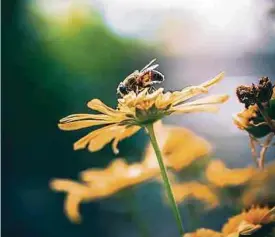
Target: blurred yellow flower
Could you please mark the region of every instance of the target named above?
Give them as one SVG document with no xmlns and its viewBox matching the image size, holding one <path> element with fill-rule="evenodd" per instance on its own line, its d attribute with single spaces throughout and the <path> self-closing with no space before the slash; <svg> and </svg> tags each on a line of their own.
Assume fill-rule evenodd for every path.
<svg viewBox="0 0 275 237">
<path fill-rule="evenodd" d="M 219 187 L 231 186 L 240 185 L 245 183 L 251 179 L 255 174 L 257 170 L 251 167 L 243 168 L 238 168 L 230 169 L 226 168 L 225 164 L 220 160 L 213 160 L 208 166 L 206 170 L 206 176 L 209 181 L 213 184 Z"/>
<path fill-rule="evenodd" d="M 213 208 L 217 206 L 219 202 L 218 198 L 214 192 L 207 186 L 198 182 L 194 181 L 190 181 L 192 182 L 178 183 L 172 183 L 172 187 L 177 204 L 178 203 L 182 202 L 185 198 L 191 197 L 206 203 L 208 208 Z"/>
<path fill-rule="evenodd" d="M 265 225 L 271 223 L 275 223 L 275 207 L 271 209 L 267 207 L 262 208 L 260 207 L 252 207 L 251 209 L 238 215 L 231 218 L 229 220 L 222 228 L 222 232 L 224 235 L 228 235 L 234 233 L 238 233 L 244 235 L 250 235 L 261 228 Z"/>
<path fill-rule="evenodd" d="M 201 137 L 200 137 L 193 132 L 185 128 L 167 125 L 163 126 L 159 125 L 156 129 L 156 136 L 166 165 L 178 171 L 184 168 L 189 166 L 192 162 L 200 158 L 205 156 L 211 152 L 211 144 Z M 156 156 L 153 148 L 151 144 L 148 144 L 148 147 L 146 148 L 145 157 L 146 160 L 152 160 L 152 162 L 156 161 Z"/>
<path fill-rule="evenodd" d="M 275 163 L 273 162 L 274 163 L 270 164 L 263 170 L 258 171 L 252 178 L 247 186 L 245 187 L 243 195 L 241 196 L 241 200 L 243 204 L 245 207 L 253 205 L 255 203 L 259 204 L 262 203 L 267 203 L 271 201 L 271 202 L 275 200 L 275 194 L 274 189 L 275 191 Z"/>
<path fill-rule="evenodd" d="M 211 96 L 193 101 L 184 103 L 187 100 L 195 96 L 203 93 L 207 93 L 209 88 L 220 81 L 225 74 L 221 73 L 214 78 L 198 86 L 187 87 L 180 91 L 170 92 L 163 93 L 163 87 L 152 93 L 148 93 L 148 88 L 137 94 L 132 91 L 121 99 L 118 99 L 118 104 L 117 109 L 112 109 L 97 99 L 93 99 L 86 105 L 93 110 L 100 112 L 100 114 L 73 114 L 61 119 L 58 125 L 61 130 L 75 130 L 100 125 L 104 125 L 104 127 L 91 132 L 87 135 L 79 140 L 74 145 L 74 150 L 81 149 L 88 147 L 89 151 L 95 151 L 99 150 L 108 143 L 113 140 L 113 144 L 112 146 L 114 153 L 119 153 L 117 148 L 118 142 L 134 134 L 142 127 L 147 124 L 149 124 L 161 119 L 165 116 L 172 114 L 198 112 L 214 112 L 218 109 L 217 104 L 223 103 L 228 99 L 228 95 L 221 95 Z"/>
<path fill-rule="evenodd" d="M 123 189 L 146 181 L 158 175 L 160 171 L 157 162 L 153 165 L 149 166 L 148 163 L 138 163 L 128 164 L 122 159 L 117 159 L 104 169 L 90 169 L 81 173 L 80 177 L 83 183 L 80 183 L 66 179 L 55 179 L 49 184 L 53 190 L 66 193 L 67 195 L 64 206 L 65 212 L 70 220 L 74 222 L 78 222 L 81 220 L 79 212 L 79 206 L 81 202 L 85 202 L 107 197 Z"/>
<path fill-rule="evenodd" d="M 183 236 L 184 237 L 222 237 L 222 234 L 221 233 L 208 229 L 203 228 L 199 229 L 192 233 L 188 233 Z"/>
</svg>

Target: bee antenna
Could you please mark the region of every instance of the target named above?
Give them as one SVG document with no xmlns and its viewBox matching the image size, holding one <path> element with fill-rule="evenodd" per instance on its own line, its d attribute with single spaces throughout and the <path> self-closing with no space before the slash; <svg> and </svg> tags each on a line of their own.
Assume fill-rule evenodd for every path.
<svg viewBox="0 0 275 237">
<path fill-rule="evenodd" d="M 141 72 L 145 70 L 156 61 L 156 58 L 155 58 L 149 62 L 142 70 L 141 68 Z"/>
</svg>

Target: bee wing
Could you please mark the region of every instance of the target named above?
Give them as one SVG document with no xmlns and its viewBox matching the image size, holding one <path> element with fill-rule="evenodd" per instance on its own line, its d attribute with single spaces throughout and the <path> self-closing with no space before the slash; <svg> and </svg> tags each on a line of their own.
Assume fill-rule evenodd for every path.
<svg viewBox="0 0 275 237">
<path fill-rule="evenodd" d="M 149 66 L 153 64 L 151 63 L 154 63 L 156 60 L 156 58 L 151 61 L 142 69 L 141 70 L 140 72 L 142 72 L 147 69 L 148 69 Z"/>
<path fill-rule="evenodd" d="M 159 66 L 159 64 L 156 64 L 151 66 L 147 68 L 146 67 L 146 71 L 150 71 L 153 70 Z"/>
</svg>

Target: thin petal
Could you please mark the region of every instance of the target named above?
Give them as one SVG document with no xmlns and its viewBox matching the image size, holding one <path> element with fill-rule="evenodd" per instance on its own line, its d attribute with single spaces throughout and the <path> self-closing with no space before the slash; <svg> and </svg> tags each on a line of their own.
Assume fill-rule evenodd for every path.
<svg viewBox="0 0 275 237">
<path fill-rule="evenodd" d="M 214 104 L 218 104 L 223 103 L 228 100 L 229 96 L 225 95 L 213 95 L 215 96 L 210 96 L 203 98 L 187 103 L 173 107 L 172 110 L 174 109 L 177 112 L 183 113 L 198 112 L 216 112 L 218 111 L 218 107 Z"/>
<path fill-rule="evenodd" d="M 229 98 L 229 96 L 227 95 L 210 95 L 212 96 L 205 97 L 191 102 L 185 103 L 182 105 L 182 107 L 192 105 L 197 105 L 214 104 L 218 104 L 226 102 Z"/>
<path fill-rule="evenodd" d="M 200 86 L 203 87 L 208 88 L 216 84 L 221 81 L 224 77 L 225 73 L 223 72 L 220 73 L 212 79 L 207 81 L 206 82 L 201 84 Z"/>
<path fill-rule="evenodd" d="M 59 123 L 58 126 L 61 130 L 69 131 L 76 130 L 89 127 L 100 125 L 107 124 L 115 123 L 114 122 L 114 121 L 95 120 L 81 120 L 79 121 L 70 122 L 64 123 Z"/>
<path fill-rule="evenodd" d="M 86 120 L 90 119 L 95 120 L 93 119 L 98 120 L 104 120 L 113 119 L 113 118 L 107 115 L 103 114 L 74 114 L 70 115 L 66 117 L 61 119 L 60 122 L 61 123 L 71 122 L 81 120 Z"/>
<path fill-rule="evenodd" d="M 74 150 L 77 150 L 86 148 L 92 140 L 93 139 L 102 133 L 104 134 L 105 132 L 110 130 L 111 128 L 116 127 L 119 125 L 113 124 L 106 126 L 99 129 L 93 131 L 76 142 L 74 144 Z"/>
<path fill-rule="evenodd" d="M 175 97 L 173 103 L 171 104 L 175 105 L 183 102 L 193 97 L 203 93 L 207 93 L 209 88 L 214 85 L 220 81 L 224 78 L 224 72 L 222 72 L 212 79 L 198 86 L 193 86 L 185 88 L 180 92 L 178 96 Z"/>
<path fill-rule="evenodd" d="M 181 92 L 177 91 L 173 93 L 172 92 L 173 99 L 171 104 L 174 105 L 176 105 L 185 101 L 195 96 L 203 93 L 207 93 L 209 91 L 206 88 L 198 86 L 191 86 L 186 88 L 184 88 Z"/>
<path fill-rule="evenodd" d="M 130 127 L 124 127 L 124 129 L 120 131 L 118 135 L 115 138 L 112 144 L 112 148 L 114 153 L 117 154 L 119 153 L 119 151 L 117 147 L 118 143 L 122 140 L 133 135 L 135 133 L 141 128 L 137 126 L 132 126 Z"/>
<path fill-rule="evenodd" d="M 185 113 L 203 112 L 209 112 L 214 113 L 219 111 L 219 107 L 215 105 L 195 105 L 191 106 L 183 106 L 185 107 L 178 106 L 174 107 L 172 111 L 174 114 Z"/>
<path fill-rule="evenodd" d="M 94 99 L 90 101 L 87 104 L 88 107 L 96 111 L 98 111 L 102 113 L 110 116 L 114 116 L 114 117 L 122 113 L 117 110 L 115 110 L 111 108 L 106 105 L 101 101 L 98 99 Z"/>
</svg>

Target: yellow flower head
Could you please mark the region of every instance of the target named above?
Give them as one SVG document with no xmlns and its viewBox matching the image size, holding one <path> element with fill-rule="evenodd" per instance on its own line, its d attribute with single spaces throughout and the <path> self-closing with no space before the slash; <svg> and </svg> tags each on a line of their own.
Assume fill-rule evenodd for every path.
<svg viewBox="0 0 275 237">
<path fill-rule="evenodd" d="M 238 215 L 231 218 L 229 220 L 222 228 L 222 232 L 224 235 L 228 235 L 234 233 L 238 233 L 244 235 L 250 235 L 261 228 L 264 225 L 271 223 L 275 223 L 275 207 L 271 209 L 270 209 L 266 207 L 262 208 L 258 207 L 252 207 L 251 209 Z"/>
<path fill-rule="evenodd" d="M 193 86 L 185 88 L 181 91 L 169 92 L 164 93 L 162 88 L 159 89 L 152 93 L 149 93 L 147 88 L 137 94 L 132 91 L 122 98 L 118 100 L 118 105 L 116 109 L 112 109 L 103 103 L 98 99 L 91 100 L 87 105 L 90 109 L 97 111 L 100 114 L 73 114 L 61 119 L 58 125 L 61 130 L 75 130 L 100 125 L 104 125 L 104 127 L 91 132 L 87 135 L 79 140 L 74 145 L 74 150 L 81 149 L 88 147 L 89 151 L 95 151 L 99 150 L 108 143 L 113 141 L 113 152 L 118 153 L 117 146 L 118 142 L 136 133 L 140 128 L 149 123 L 152 123 L 163 118 L 165 116 L 172 114 L 198 112 L 214 112 L 218 109 L 217 104 L 223 103 L 228 99 L 228 95 L 221 95 L 211 96 L 190 102 L 185 101 L 199 94 L 207 93 L 209 88 L 220 81 L 225 76 L 222 72 L 214 78 L 198 86 Z"/>
<path fill-rule="evenodd" d="M 275 200 L 274 183 L 275 185 L 275 164 L 274 162 L 270 164 L 263 170 L 258 171 L 252 178 L 249 183 L 246 187 L 241 198 L 242 204 L 246 207 L 250 206 L 256 203 L 267 203 L 271 201 Z"/>
<path fill-rule="evenodd" d="M 199 229 L 192 233 L 188 233 L 183 236 L 184 237 L 222 237 L 222 234 L 221 233 L 208 229 L 203 228 Z"/>
<path fill-rule="evenodd" d="M 210 163 L 207 168 L 206 172 L 206 176 L 209 181 L 219 187 L 232 186 L 240 185 L 250 180 L 256 172 L 256 171 L 253 167 L 242 168 L 228 169 L 223 162 L 219 160 L 215 160 Z"/>
<path fill-rule="evenodd" d="M 199 158 L 203 157 L 211 152 L 211 145 L 204 138 L 200 137 L 193 132 L 185 128 L 167 125 L 163 126 L 159 123 L 156 129 L 157 140 L 164 158 L 166 165 L 178 171 L 184 168 L 189 166 L 192 162 Z M 145 155 L 145 159 L 149 161 L 156 162 L 156 158 L 155 153 L 151 144 L 149 144 L 146 150 Z"/>
<path fill-rule="evenodd" d="M 66 179 L 54 179 L 50 184 L 51 188 L 56 191 L 65 192 L 67 195 L 64 205 L 65 212 L 70 220 L 74 222 L 78 222 L 81 220 L 79 212 L 79 206 L 81 202 L 86 202 L 108 197 L 123 189 L 146 181 L 158 175 L 159 173 L 159 168 L 157 164 L 148 166 L 145 162 L 140 163 L 128 164 L 122 159 L 115 159 L 107 168 L 103 169 L 90 169 L 82 172 L 80 176 L 83 182 L 81 183 Z"/>
<path fill-rule="evenodd" d="M 207 204 L 208 208 L 213 208 L 217 206 L 219 202 L 217 197 L 213 191 L 207 186 L 198 182 L 194 181 L 190 181 L 192 182 L 180 183 L 176 183 L 172 184 L 172 186 L 175 197 L 176 202 L 178 203 L 182 202 L 185 198 L 191 197 L 201 201 Z"/>
</svg>

